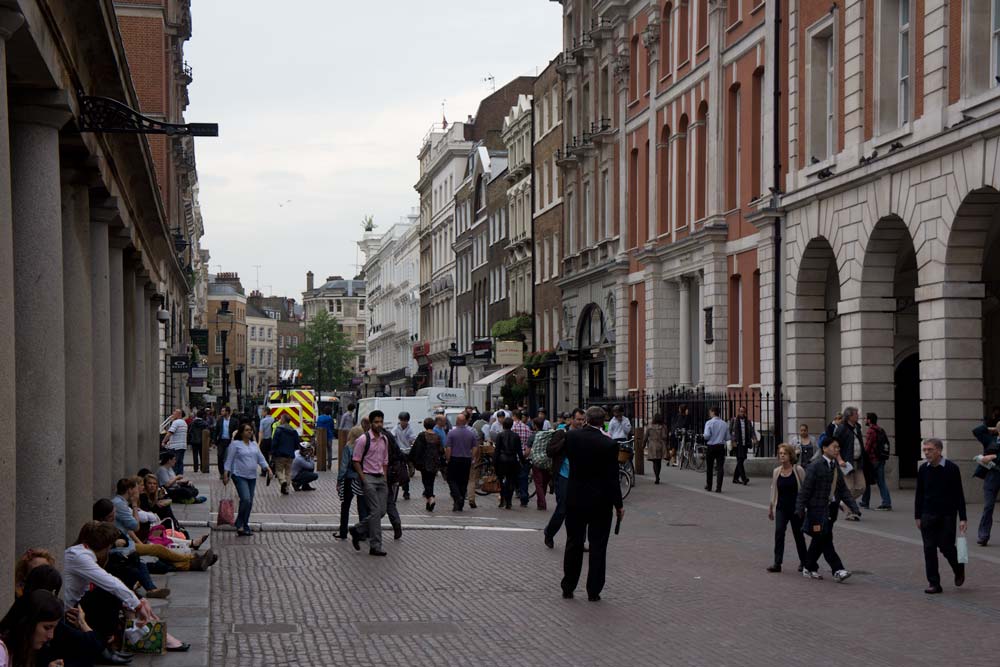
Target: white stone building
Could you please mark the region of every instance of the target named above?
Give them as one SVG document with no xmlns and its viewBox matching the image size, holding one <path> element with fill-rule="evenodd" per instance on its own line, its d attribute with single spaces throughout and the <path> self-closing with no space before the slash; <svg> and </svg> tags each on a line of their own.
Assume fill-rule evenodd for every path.
<svg viewBox="0 0 1000 667">
<path fill-rule="evenodd" d="M 330 276 L 324 284 L 315 288 L 313 271 L 307 271 L 307 289 L 303 293 L 303 305 L 305 322 L 316 315 L 320 310 L 324 310 L 341 325 L 343 331 L 350 341 L 352 358 L 350 370 L 354 375 L 352 387 L 360 384 L 361 374 L 366 366 L 365 345 L 367 321 L 366 298 L 366 285 L 363 279 L 345 279 L 341 276 Z"/>
<path fill-rule="evenodd" d="M 367 285 L 369 317 L 366 342 L 366 372 L 375 380 L 368 383 L 375 391 L 390 395 L 407 395 L 413 391 L 409 380 L 417 367 L 412 355 L 413 345 L 419 337 L 419 215 L 415 212 L 403 218 L 381 235 L 367 233 L 359 245 L 365 257 L 363 273 Z"/>
<path fill-rule="evenodd" d="M 520 95 L 516 104 L 505 118 L 501 135 L 507 150 L 507 214 L 509 222 L 509 233 L 506 246 L 507 255 L 505 265 L 509 283 L 508 296 L 509 316 L 533 313 L 532 293 L 532 250 L 533 246 L 532 217 L 532 95 Z"/>
<path fill-rule="evenodd" d="M 467 156 L 472 147 L 465 123 L 454 123 L 445 127 L 435 124 L 424 138 L 418 157 L 420 164 L 420 175 L 415 187 L 420 197 L 419 239 L 420 243 L 420 283 L 421 337 L 419 353 L 414 353 L 424 385 L 447 385 L 449 370 L 448 360 L 450 347 L 456 335 L 455 288 L 455 254 L 453 248 L 455 237 L 455 190 L 463 179 Z"/>
<path fill-rule="evenodd" d="M 246 310 L 247 340 L 247 353 L 246 357 L 247 369 L 245 382 L 248 396 L 255 399 L 261 399 L 265 396 L 268 385 L 277 383 L 277 321 L 248 302 Z"/>
</svg>

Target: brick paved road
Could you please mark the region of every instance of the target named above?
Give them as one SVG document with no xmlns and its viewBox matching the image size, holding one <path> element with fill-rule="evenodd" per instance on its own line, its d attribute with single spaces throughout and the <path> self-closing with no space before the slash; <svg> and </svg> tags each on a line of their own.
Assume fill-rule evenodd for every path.
<svg viewBox="0 0 1000 667">
<path fill-rule="evenodd" d="M 671 470 L 660 487 L 642 481 L 629 499 L 621 536 L 612 538 L 607 588 L 601 603 L 588 603 L 581 591 L 572 602 L 559 597 L 563 535 L 552 552 L 542 545 L 540 532 L 508 531 L 504 527 L 540 528 L 548 514 L 533 509 L 502 512 L 484 502 L 473 519 L 436 511 L 434 524 L 474 524 L 482 529 L 408 531 L 400 542 L 387 542 L 388 558 L 376 560 L 323 532 L 262 532 L 247 540 L 216 532 L 213 542 L 224 561 L 212 571 L 212 665 L 381 665 L 502 663 L 549 667 L 559 665 L 940 665 L 945 659 L 963 665 L 997 665 L 996 640 L 1000 616 L 1000 549 L 974 549 L 967 586 L 932 598 L 924 596 L 921 551 L 906 508 L 911 499 L 900 491 L 894 514 L 868 513 L 856 529 L 838 523 L 838 550 L 857 575 L 846 584 L 806 581 L 794 573 L 794 550 L 790 542 L 785 556 L 793 571 L 771 576 L 762 570 L 771 560 L 772 529 L 759 505 L 767 498 L 763 482 L 718 496 L 697 491 L 700 476 Z M 274 514 L 331 514 L 336 506 L 329 490 L 281 498 L 274 485 L 262 492 L 258 506 Z M 400 503 L 405 525 L 423 512 L 421 500 Z"/>
</svg>

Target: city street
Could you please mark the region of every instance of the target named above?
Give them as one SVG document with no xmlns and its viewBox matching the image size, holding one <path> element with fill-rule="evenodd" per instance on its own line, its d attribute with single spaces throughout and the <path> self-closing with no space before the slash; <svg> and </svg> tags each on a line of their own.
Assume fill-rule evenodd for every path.
<svg viewBox="0 0 1000 667">
<path fill-rule="evenodd" d="M 939 665 L 950 659 L 965 665 L 996 665 L 995 633 L 1000 612 L 1000 549 L 972 546 L 968 582 L 956 591 L 944 562 L 945 595 L 926 597 L 920 539 L 911 519 L 912 493 L 895 491 L 893 513 L 867 512 L 860 524 L 837 523 L 837 547 L 854 576 L 846 583 L 806 581 L 794 571 L 798 562 L 789 536 L 783 574 L 768 574 L 763 570 L 771 561 L 773 531 L 766 517 L 767 485 L 762 479 L 737 489 L 727 483 L 721 496 L 700 491 L 701 475 L 669 468 L 660 487 L 643 477 L 628 499 L 621 535 L 610 539 L 608 583 L 600 603 L 589 603 L 581 587 L 569 602 L 558 595 L 564 533 L 557 537 L 555 551 L 544 548 L 540 529 L 549 514 L 533 508 L 498 511 L 493 496 L 481 499 L 479 509 L 457 514 L 440 509 L 428 516 L 418 495 L 400 503 L 405 535 L 396 543 L 386 531 L 388 558 L 374 559 L 324 530 L 270 531 L 276 523 L 332 524 L 337 504 L 331 473 L 320 479 L 318 492 L 281 497 L 275 485 L 260 488 L 253 520 L 265 522 L 265 530 L 247 539 L 216 530 L 212 544 L 223 560 L 212 571 L 211 665 L 331 665 L 472 664 L 497 661 L 520 665 L 837 665 Z M 969 505 L 970 521 L 982 506 Z"/>
</svg>

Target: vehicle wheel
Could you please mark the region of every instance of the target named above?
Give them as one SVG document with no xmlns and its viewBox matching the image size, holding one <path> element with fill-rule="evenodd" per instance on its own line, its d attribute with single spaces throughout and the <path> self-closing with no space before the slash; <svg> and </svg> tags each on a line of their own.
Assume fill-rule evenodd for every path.
<svg viewBox="0 0 1000 667">
<path fill-rule="evenodd" d="M 619 482 L 621 493 L 623 499 L 627 498 L 632 488 L 632 481 L 628 473 L 623 470 L 619 470 Z"/>
<path fill-rule="evenodd" d="M 694 467 L 695 471 L 701 472 L 705 470 L 706 466 L 706 456 L 704 452 L 699 452 L 695 454 Z"/>
</svg>

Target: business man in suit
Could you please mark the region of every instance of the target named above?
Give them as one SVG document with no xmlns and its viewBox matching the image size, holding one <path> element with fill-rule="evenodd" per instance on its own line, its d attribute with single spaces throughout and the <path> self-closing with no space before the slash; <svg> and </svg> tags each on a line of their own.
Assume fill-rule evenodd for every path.
<svg viewBox="0 0 1000 667">
<path fill-rule="evenodd" d="M 228 406 L 221 407 L 220 416 L 216 421 L 212 434 L 212 440 L 216 447 L 217 453 L 217 463 L 220 480 L 224 475 L 224 468 L 228 447 L 238 430 L 238 420 L 232 416 Z"/>
<path fill-rule="evenodd" d="M 747 416 L 746 407 L 740 406 L 738 410 L 738 416 L 730 421 L 729 426 L 730 440 L 733 444 L 737 462 L 734 470 L 733 483 L 748 485 L 749 480 L 745 470 L 745 462 L 748 457 L 748 452 L 756 446 L 758 438 L 752 421 Z"/>
<path fill-rule="evenodd" d="M 929 585 L 924 592 L 928 594 L 940 594 L 942 590 L 938 565 L 937 550 L 941 551 L 953 570 L 955 587 L 961 587 L 965 580 L 965 565 L 958 562 L 956 544 L 956 518 L 960 534 L 965 535 L 967 527 L 966 508 L 960 470 L 956 464 L 943 458 L 943 442 L 936 438 L 929 438 L 922 445 L 922 451 L 925 461 L 918 470 L 915 498 L 915 521 L 922 535 L 926 575 Z"/>
<path fill-rule="evenodd" d="M 824 441 L 821 456 L 815 458 L 808 468 L 796 501 L 796 513 L 804 522 L 805 529 L 812 538 L 803 570 L 803 577 L 814 579 L 823 579 L 818 570 L 818 559 L 821 554 L 830 566 L 835 580 L 839 583 L 844 581 L 852 575 L 844 566 L 833 545 L 833 527 L 839 512 L 839 505 L 842 500 L 854 512 L 861 514 L 848 488 L 837 462 L 841 444 L 835 439 L 831 438 Z"/>
<path fill-rule="evenodd" d="M 564 559 L 564 576 L 561 583 L 564 598 L 572 598 L 581 574 L 585 540 L 589 537 L 590 559 L 586 586 L 589 601 L 598 601 L 605 582 L 606 554 L 614 509 L 620 519 L 625 514 L 618 479 L 618 444 L 601 431 L 607 414 L 601 407 L 593 406 L 586 411 L 587 424 L 582 429 L 567 431 L 565 449 L 570 471 L 566 501 L 566 519 L 567 541 Z"/>
</svg>

